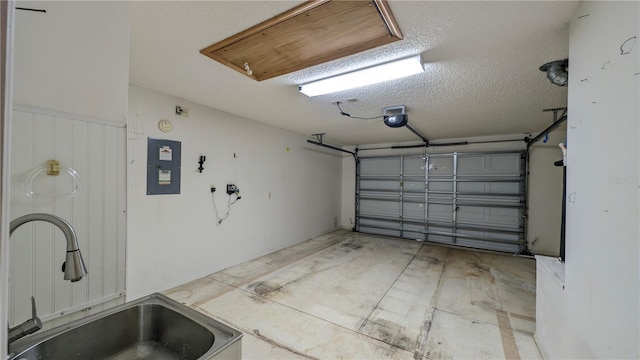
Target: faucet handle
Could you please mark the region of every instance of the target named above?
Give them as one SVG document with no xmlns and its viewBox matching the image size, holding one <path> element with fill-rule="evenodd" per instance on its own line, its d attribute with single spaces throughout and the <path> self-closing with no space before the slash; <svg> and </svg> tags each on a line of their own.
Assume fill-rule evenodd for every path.
<svg viewBox="0 0 640 360">
<path fill-rule="evenodd" d="M 27 335 L 34 333 L 42 328 L 42 324 L 41 320 L 37 317 L 35 301 L 34 297 L 32 295 L 31 299 L 32 303 L 32 318 L 27 320 L 21 324 L 9 329 L 8 332 L 8 342 L 10 343 Z"/>
<path fill-rule="evenodd" d="M 37 315 L 36 305 L 34 296 L 31 296 L 32 308 L 32 319 L 39 319 Z"/>
<path fill-rule="evenodd" d="M 34 332 L 42 328 L 42 324 L 41 320 L 37 315 L 36 305 L 34 296 L 31 296 L 32 308 L 32 315 L 31 320 L 35 329 Z"/>
</svg>

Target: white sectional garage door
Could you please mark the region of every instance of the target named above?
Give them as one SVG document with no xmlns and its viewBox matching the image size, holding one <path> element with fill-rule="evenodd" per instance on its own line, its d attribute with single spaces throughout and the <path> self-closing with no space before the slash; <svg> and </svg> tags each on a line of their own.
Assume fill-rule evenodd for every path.
<svg viewBox="0 0 640 360">
<path fill-rule="evenodd" d="M 523 252 L 525 195 L 525 152 L 484 152 L 480 153 L 461 153 L 372 157 L 360 158 L 357 171 L 356 206 L 356 231 L 373 234 L 384 235 L 470 247 L 517 253 Z"/>
</svg>

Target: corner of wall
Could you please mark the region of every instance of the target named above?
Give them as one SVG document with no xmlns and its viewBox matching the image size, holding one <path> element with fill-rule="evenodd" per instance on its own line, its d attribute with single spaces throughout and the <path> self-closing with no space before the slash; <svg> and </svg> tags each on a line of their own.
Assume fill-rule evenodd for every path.
<svg viewBox="0 0 640 360">
<path fill-rule="evenodd" d="M 550 358 L 640 358 L 640 307 L 640 269 L 639 188 L 639 111 L 638 102 L 640 95 L 640 43 L 630 47 L 629 39 L 637 40 L 640 30 L 640 2 L 581 2 L 570 22 L 570 66 L 568 108 L 568 128 L 567 201 L 565 287 L 561 295 L 554 298 L 547 288 L 552 280 L 542 281 L 537 290 L 537 308 L 542 312 L 537 319 L 537 332 L 540 345 Z M 544 336 L 547 332 L 555 335 Z"/>
</svg>

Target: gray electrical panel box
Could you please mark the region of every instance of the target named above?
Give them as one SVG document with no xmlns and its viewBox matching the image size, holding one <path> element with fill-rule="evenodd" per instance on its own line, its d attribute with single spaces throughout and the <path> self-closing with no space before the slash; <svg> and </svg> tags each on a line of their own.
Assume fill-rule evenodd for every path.
<svg viewBox="0 0 640 360">
<path fill-rule="evenodd" d="M 170 194 L 180 194 L 181 153 L 181 142 L 177 141 L 148 138 L 147 169 L 147 195 Z"/>
</svg>

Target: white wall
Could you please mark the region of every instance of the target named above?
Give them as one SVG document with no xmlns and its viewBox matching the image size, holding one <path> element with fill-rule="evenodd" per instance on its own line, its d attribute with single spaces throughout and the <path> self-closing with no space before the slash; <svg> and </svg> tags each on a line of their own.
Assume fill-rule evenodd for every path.
<svg viewBox="0 0 640 360">
<path fill-rule="evenodd" d="M 92 118 L 124 122 L 128 111 L 129 13 L 129 5 L 125 2 L 75 1 L 71 2 L 51 1 L 21 1 L 7 5 L 47 10 L 46 13 L 26 11 L 15 11 L 14 47 L 11 53 L 13 64 L 13 74 L 12 102 L 25 105 Z M 6 319 L 8 294 L 2 291 L 2 319 Z M 1 215 L 6 223 L 17 216 L 10 207 L 8 212 Z M 3 168 L 10 169 L 9 154 L 4 154 Z M 82 283 L 74 283 L 74 289 L 83 288 Z M 2 339 L 0 349 L 4 349 L 6 342 Z M 2 189 L 5 194 L 10 193 L 11 189 Z M 2 282 L 7 283 L 7 276 L 3 276 Z M 22 184 L 11 184 L 12 189 Z"/>
<path fill-rule="evenodd" d="M 554 162 L 562 159 L 562 151 L 557 144 L 566 142 L 566 127 L 564 125 L 549 134 L 548 142 L 539 141 L 529 148 L 529 164 L 530 172 L 528 178 L 528 210 L 527 239 L 529 243 L 529 249 L 531 253 L 559 257 L 562 210 L 562 196 L 563 168 L 554 166 Z M 550 83 L 549 86 L 555 86 Z"/>
<path fill-rule="evenodd" d="M 306 143 L 305 137 L 230 114 L 141 88 L 132 86 L 130 90 L 129 143 L 129 203 L 127 281 L 128 300 L 157 291 L 161 291 L 321 234 L 334 229 L 334 218 L 340 219 L 342 155 Z M 177 195 L 146 195 L 147 137 L 181 141 L 182 150 L 181 193 Z M 225 192 L 226 183 L 234 183 L 240 188 L 242 199 L 232 206 L 230 217 L 220 225 L 216 223 L 210 190 L 211 184 L 216 186 L 215 200 L 222 216 L 225 211 L 228 197 Z M 159 131 L 157 124 L 162 118 L 173 122 L 173 130 L 166 134 Z M 189 107 L 189 118 L 175 116 L 175 105 Z M 196 172 L 199 155 L 207 156 L 203 173 Z"/>
<path fill-rule="evenodd" d="M 8 308 L 7 304 L 8 294 L 8 264 L 9 260 L 8 231 L 10 220 L 8 215 L 9 211 L 10 177 L 9 173 L 10 165 L 8 159 L 10 159 L 9 145 L 10 133 L 9 135 L 12 100 L 12 70 L 13 61 L 12 56 L 14 21 L 14 1 L 1 1 L 0 6 L 0 84 L 1 88 L 0 109 L 0 158 L 2 162 L 0 169 L 0 258 L 0 324 L 6 324 L 8 320 Z M 3 325 L 0 329 L 0 355 L 4 356 L 7 352 L 7 328 Z"/>
<path fill-rule="evenodd" d="M 567 237 L 564 288 L 558 301 L 538 303 L 539 311 L 551 314 L 558 309 L 565 309 L 563 315 L 564 321 L 553 317 L 538 319 L 536 335 L 539 346 L 549 358 L 640 358 L 640 310 L 639 237 L 639 155 L 640 43 L 636 42 L 634 48 L 623 44 L 628 38 L 640 36 L 640 2 L 582 2 L 572 17 L 570 29 L 570 65 L 568 139 Z M 548 333 L 560 334 L 561 340 L 549 339 Z M 621 47 L 630 54 L 621 55 Z M 543 300 L 546 294 L 539 292 L 538 296 Z"/>
<path fill-rule="evenodd" d="M 347 154 L 348 156 L 343 157 L 342 164 L 342 171 L 341 206 L 341 218 L 340 223 L 343 228 L 352 230 L 355 225 L 355 161 L 353 156 Z M 344 148 L 352 152 L 354 148 Z"/>
<path fill-rule="evenodd" d="M 60 266 L 65 261 L 66 243 L 61 230 L 43 222 L 32 222 L 19 227 L 10 238 L 11 250 L 9 316 L 9 326 L 15 326 L 31 316 L 30 296 L 34 295 L 39 316 L 45 329 L 86 316 L 124 301 L 125 281 L 126 209 L 126 130 L 122 122 L 97 122 L 92 118 L 86 119 L 73 115 L 36 108 L 14 105 L 11 127 L 11 213 L 13 218 L 35 212 L 52 214 L 62 217 L 72 225 L 78 238 L 78 244 L 89 274 L 78 282 L 64 281 Z M 60 162 L 60 175 L 48 177 L 45 165 L 50 158 Z M 71 168 L 79 175 L 77 181 L 67 172 Z M 31 189 L 34 196 L 27 196 L 27 188 Z M 79 188 L 76 195 L 71 193 Z"/>
<path fill-rule="evenodd" d="M 46 13 L 27 11 L 16 11 L 14 66 L 14 103 L 27 105 L 108 120 L 124 122 L 127 111 L 127 103 L 129 51 L 129 7 L 126 2 L 74 1 L 18 1 L 16 6 L 46 10 Z"/>
</svg>

